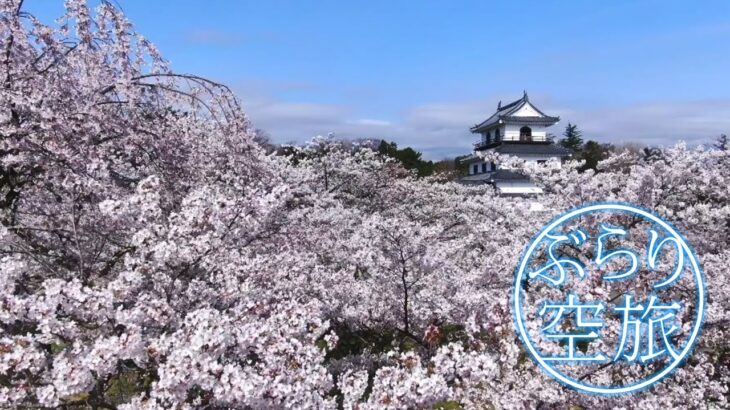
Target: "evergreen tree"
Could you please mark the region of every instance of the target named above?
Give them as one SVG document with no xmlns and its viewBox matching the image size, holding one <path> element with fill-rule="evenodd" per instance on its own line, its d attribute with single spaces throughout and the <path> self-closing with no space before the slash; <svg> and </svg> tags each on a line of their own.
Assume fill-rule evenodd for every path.
<svg viewBox="0 0 730 410">
<path fill-rule="evenodd" d="M 583 143 L 582 134 L 575 124 L 568 123 L 565 130 L 563 134 L 564 138 L 559 141 L 560 145 L 564 147 L 573 150 L 575 153 L 581 149 Z"/>
<path fill-rule="evenodd" d="M 398 148 L 396 142 L 389 142 L 382 140 L 378 148 L 378 152 L 382 155 L 394 158 L 397 158 L 397 154 Z"/>
<path fill-rule="evenodd" d="M 378 148 L 378 152 L 382 155 L 388 156 L 396 159 L 407 169 L 414 169 L 417 171 L 417 175 L 422 177 L 432 175 L 435 169 L 435 164 L 431 161 L 425 161 L 421 159 L 422 154 L 419 152 L 409 147 L 402 149 L 398 149 L 396 142 L 389 142 L 382 140 Z"/>
<path fill-rule="evenodd" d="M 718 149 L 724 151 L 726 151 L 730 149 L 730 140 L 729 140 L 727 135 L 725 134 L 721 134 L 717 139 L 715 144 L 713 145 Z"/>
<path fill-rule="evenodd" d="M 592 140 L 589 140 L 582 146 L 581 151 L 577 154 L 577 158 L 585 161 L 585 164 L 579 168 L 579 173 L 589 169 L 597 170 L 598 162 L 608 157 L 612 147 L 610 144 L 602 144 Z"/>
</svg>

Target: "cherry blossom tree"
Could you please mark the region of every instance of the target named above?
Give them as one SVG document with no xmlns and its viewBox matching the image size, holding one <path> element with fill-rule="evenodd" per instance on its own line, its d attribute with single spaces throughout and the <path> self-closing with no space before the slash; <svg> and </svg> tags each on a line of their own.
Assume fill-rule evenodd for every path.
<svg viewBox="0 0 730 410">
<path fill-rule="evenodd" d="M 151 44 L 133 30 L 122 14 L 106 1 L 93 11 L 82 1 L 68 1 L 58 28 L 48 27 L 23 11 L 21 1 L 3 1 L 1 24 L 4 76 L 1 98 L 2 170 L 2 314 L 0 401 L 17 405 L 59 406 L 84 403 L 96 407 L 133 406 L 167 407 L 179 404 L 248 407 L 325 405 L 333 381 L 323 365 L 324 353 L 315 343 L 328 328 L 318 312 L 319 304 L 273 288 L 265 292 L 257 286 L 286 271 L 264 271 L 255 261 L 273 244 L 264 239 L 281 228 L 277 214 L 288 208 L 289 187 L 268 167 L 266 157 L 253 141 L 253 130 L 228 88 L 195 76 L 172 73 Z"/>
</svg>

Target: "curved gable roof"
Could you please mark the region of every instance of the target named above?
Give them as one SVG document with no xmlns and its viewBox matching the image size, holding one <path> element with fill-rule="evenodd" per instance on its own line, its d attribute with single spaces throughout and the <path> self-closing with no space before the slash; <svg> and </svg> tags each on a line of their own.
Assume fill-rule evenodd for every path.
<svg viewBox="0 0 730 410">
<path fill-rule="evenodd" d="M 482 122 L 470 128 L 471 132 L 476 133 L 489 129 L 501 120 L 507 120 L 511 122 L 518 121 L 523 118 L 529 118 L 529 121 L 533 123 L 543 123 L 551 125 L 559 121 L 559 117 L 553 117 L 545 114 L 530 102 L 526 91 L 523 96 L 523 97 L 504 106 L 498 106 L 498 110 L 488 118 Z M 512 115 L 526 105 L 528 105 L 540 115 L 539 117 L 531 116 L 524 117 Z"/>
</svg>

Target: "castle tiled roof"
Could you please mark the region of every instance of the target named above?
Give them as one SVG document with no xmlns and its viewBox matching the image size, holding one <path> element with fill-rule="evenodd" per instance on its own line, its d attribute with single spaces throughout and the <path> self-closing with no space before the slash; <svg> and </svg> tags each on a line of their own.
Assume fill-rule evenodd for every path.
<svg viewBox="0 0 730 410">
<path fill-rule="evenodd" d="M 505 169 L 499 169 L 491 173 L 490 178 L 491 182 L 510 181 L 529 181 L 529 178 L 517 172 Z"/>
<path fill-rule="evenodd" d="M 506 169 L 500 169 L 490 172 L 476 174 L 465 176 L 460 179 L 460 182 L 471 185 L 488 183 L 509 182 L 529 182 L 530 180 L 528 177 L 518 172 Z"/>
<path fill-rule="evenodd" d="M 571 151 L 565 148 L 548 141 L 542 142 L 520 142 L 502 141 L 495 144 L 487 145 L 475 149 L 478 150 L 484 150 L 491 149 L 495 152 L 506 155 L 533 155 L 548 156 L 567 157 L 571 155 Z"/>
<path fill-rule="evenodd" d="M 482 122 L 473 126 L 470 130 L 474 133 L 479 133 L 487 130 L 499 124 L 508 123 L 524 123 L 537 124 L 552 125 L 560 120 L 560 118 L 546 115 L 536 107 L 529 102 L 529 97 L 525 91 L 523 97 L 504 106 L 499 104 L 496 112 Z M 528 103 L 540 116 L 518 116 L 512 115 Z"/>
</svg>

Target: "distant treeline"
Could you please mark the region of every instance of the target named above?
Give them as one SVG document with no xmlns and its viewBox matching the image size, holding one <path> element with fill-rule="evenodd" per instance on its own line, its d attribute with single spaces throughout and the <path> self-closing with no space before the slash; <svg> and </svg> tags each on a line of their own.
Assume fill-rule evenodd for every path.
<svg viewBox="0 0 730 410">
<path fill-rule="evenodd" d="M 445 158 L 439 161 L 423 160 L 421 152 L 409 147 L 399 148 L 396 142 L 377 139 L 363 139 L 354 141 L 342 141 L 346 145 L 359 148 L 366 147 L 377 151 L 382 155 L 393 158 L 402 164 L 405 169 L 414 170 L 419 177 L 424 177 L 439 173 L 452 174 L 456 176 L 469 174 L 467 166 L 460 161 L 469 154 L 450 158 Z M 631 151 L 647 156 L 653 155 L 657 150 L 640 143 L 625 143 L 619 144 L 601 143 L 594 140 L 588 140 L 584 142 L 583 134 L 576 124 L 568 123 L 561 137 L 556 140 L 555 136 L 548 134 L 548 139 L 573 152 L 572 159 L 586 161 L 578 170 L 583 172 L 589 169 L 596 171 L 598 163 L 613 152 Z M 277 145 L 270 143 L 268 135 L 261 130 L 257 130 L 256 140 L 271 151 L 275 151 L 281 155 L 303 155 L 303 152 L 296 150 L 295 145 Z M 730 149 L 730 141 L 726 134 L 721 134 L 713 145 L 715 149 L 726 150 Z"/>
<path fill-rule="evenodd" d="M 422 159 L 422 153 L 410 147 L 399 149 L 395 142 L 389 142 L 382 140 L 379 145 L 377 151 L 381 154 L 395 159 L 401 163 L 406 169 L 414 169 L 420 177 L 432 175 L 438 169 L 438 163 L 434 163 L 433 161 L 426 161 Z"/>
</svg>

